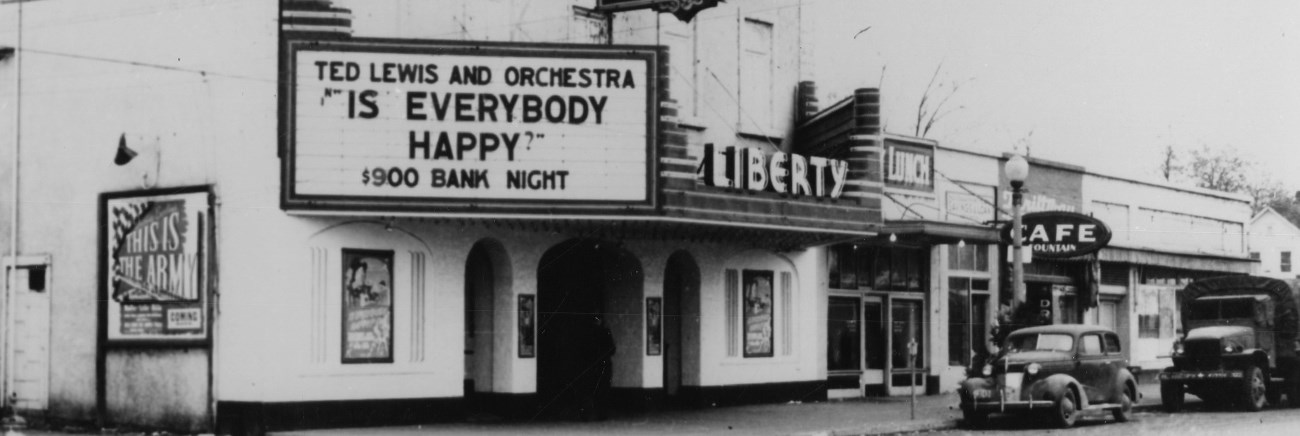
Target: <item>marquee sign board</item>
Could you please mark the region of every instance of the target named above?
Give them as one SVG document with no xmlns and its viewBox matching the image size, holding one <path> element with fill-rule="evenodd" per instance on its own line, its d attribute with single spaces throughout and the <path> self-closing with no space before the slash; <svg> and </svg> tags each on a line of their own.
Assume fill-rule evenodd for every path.
<svg viewBox="0 0 1300 436">
<path fill-rule="evenodd" d="M 344 41 L 288 41 L 282 95 L 283 205 L 286 209 L 393 211 L 512 209 L 617 208 L 652 205 L 656 109 L 657 48 L 636 46 L 552 45 L 356 39 Z"/>
<path fill-rule="evenodd" d="M 1033 256 L 1049 259 L 1071 258 L 1094 253 L 1107 245 L 1112 237 L 1112 232 L 1103 222 L 1090 216 L 1072 212 L 1051 211 L 1025 214 L 1022 218 L 1022 245 L 1030 250 Z M 1005 243 L 1012 244 L 1011 225 L 1003 227 L 1002 239 Z"/>
</svg>

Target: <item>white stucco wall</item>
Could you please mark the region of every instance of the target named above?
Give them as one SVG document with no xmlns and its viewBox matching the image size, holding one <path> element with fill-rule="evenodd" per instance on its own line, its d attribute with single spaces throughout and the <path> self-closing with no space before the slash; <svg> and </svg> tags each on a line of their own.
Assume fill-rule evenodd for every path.
<svg viewBox="0 0 1300 436">
<path fill-rule="evenodd" d="M 73 0 L 22 3 L 23 141 L 21 163 L 20 253 L 50 253 L 54 263 L 53 316 L 51 358 L 51 414 L 66 419 L 93 419 L 95 404 L 96 302 L 98 298 L 98 195 L 103 192 L 159 187 L 217 184 L 218 198 L 232 198 L 218 220 L 241 228 L 261 211 L 275 211 L 279 175 L 275 154 L 276 6 L 274 2 L 147 0 L 127 3 Z M 16 46 L 17 3 L 0 5 L 0 45 Z M 141 155 L 125 167 L 112 164 L 119 136 Z M 0 65 L 7 78 L 13 79 L 14 62 Z"/>
</svg>

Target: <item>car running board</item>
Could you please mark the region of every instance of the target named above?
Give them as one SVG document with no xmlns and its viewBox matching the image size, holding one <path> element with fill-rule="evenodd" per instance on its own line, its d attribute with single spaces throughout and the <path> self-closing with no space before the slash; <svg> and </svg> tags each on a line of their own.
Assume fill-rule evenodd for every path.
<svg viewBox="0 0 1300 436">
<path fill-rule="evenodd" d="M 1117 403 L 1101 403 L 1099 404 L 1092 404 L 1082 410 L 1086 411 L 1105 410 L 1118 409 L 1122 407 L 1122 405 Z"/>
</svg>

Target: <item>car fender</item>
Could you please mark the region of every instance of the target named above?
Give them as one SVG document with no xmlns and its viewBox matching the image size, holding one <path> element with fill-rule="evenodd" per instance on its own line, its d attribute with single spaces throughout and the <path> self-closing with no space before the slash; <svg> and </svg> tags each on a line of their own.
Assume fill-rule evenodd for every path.
<svg viewBox="0 0 1300 436">
<path fill-rule="evenodd" d="M 1137 378 L 1126 368 L 1120 368 L 1116 378 L 1116 382 L 1113 401 L 1117 403 L 1122 401 L 1122 397 L 1124 394 L 1124 388 L 1128 385 L 1132 385 L 1136 395 L 1140 395 L 1138 392 L 1138 387 Z M 1135 402 L 1139 399 L 1135 398 Z"/>
<path fill-rule="evenodd" d="M 1027 389 L 1031 399 L 1041 400 L 1058 401 L 1070 388 L 1079 393 L 1077 407 L 1081 410 L 1087 407 L 1088 401 L 1087 395 L 1081 385 L 1074 377 L 1064 374 L 1055 374 L 1045 378 L 1034 381 Z"/>
<path fill-rule="evenodd" d="M 964 402 L 971 400 L 971 393 L 978 389 L 995 389 L 996 387 L 994 382 L 991 378 L 973 377 L 961 382 L 959 386 L 959 392 L 961 400 Z"/>
</svg>

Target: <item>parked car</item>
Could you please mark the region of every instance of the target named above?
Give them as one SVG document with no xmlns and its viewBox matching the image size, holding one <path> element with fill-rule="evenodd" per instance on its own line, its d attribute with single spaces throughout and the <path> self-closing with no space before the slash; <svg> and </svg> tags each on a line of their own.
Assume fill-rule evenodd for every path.
<svg viewBox="0 0 1300 436">
<path fill-rule="evenodd" d="M 1008 335 L 997 355 L 960 385 L 959 392 L 964 421 L 971 426 L 983 425 L 991 413 L 1046 413 L 1059 427 L 1071 427 L 1083 413 L 1111 411 L 1117 421 L 1124 422 L 1130 419 L 1132 407 L 1138 400 L 1137 382 L 1122 353 L 1119 337 L 1108 328 L 1092 325 L 1050 325 L 1020 329 Z"/>
</svg>

